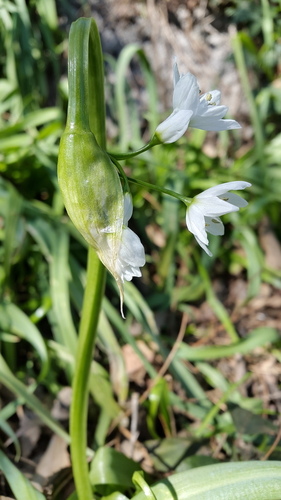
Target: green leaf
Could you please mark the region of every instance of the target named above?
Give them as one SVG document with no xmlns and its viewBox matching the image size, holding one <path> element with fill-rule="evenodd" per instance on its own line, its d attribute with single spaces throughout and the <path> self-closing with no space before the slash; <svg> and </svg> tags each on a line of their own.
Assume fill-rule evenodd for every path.
<svg viewBox="0 0 281 500">
<path fill-rule="evenodd" d="M 249 462 L 225 463 L 195 468 L 191 470 L 169 476 L 169 477 L 160 481 L 151 488 L 157 500 L 246 500 L 280 500 L 281 484 L 281 462 L 276 461 L 268 462 L 260 462 L 253 461 Z M 134 496 L 134 500 L 146 500 L 144 492 Z"/>
<path fill-rule="evenodd" d="M 276 329 L 268 327 L 260 327 L 251 331 L 251 332 L 246 338 L 232 344 L 224 346 L 209 346 L 191 347 L 183 343 L 181 345 L 177 354 L 180 358 L 191 361 L 218 359 L 224 357 L 229 357 L 237 354 L 244 355 L 256 348 L 268 344 L 276 342 L 279 338 L 279 335 Z"/>
<path fill-rule="evenodd" d="M 70 442 L 70 438 L 68 434 L 56 421 L 50 414 L 46 407 L 39 401 L 37 397 L 30 393 L 23 383 L 16 378 L 7 365 L 1 354 L 0 356 L 0 380 L 2 384 L 6 386 L 9 390 L 19 397 L 22 398 L 29 408 L 40 418 L 43 423 L 64 439 L 65 439 L 68 444 Z"/>
<path fill-rule="evenodd" d="M 246 409 L 240 407 L 234 404 L 228 404 L 228 408 L 235 426 L 238 432 L 242 434 L 252 435 L 259 434 L 264 433 L 262 434 L 276 433 L 278 429 L 269 421 L 264 419 L 262 416 L 254 414 Z"/>
<path fill-rule="evenodd" d="M 27 341 L 33 346 L 41 360 L 42 364 L 40 375 L 40 378 L 44 378 L 48 371 L 49 367 L 49 363 L 48 354 L 45 343 L 40 332 L 24 312 L 19 309 L 15 304 L 3 302 L 0 306 L 0 328 L 7 332 L 14 334 Z"/>
<path fill-rule="evenodd" d="M 115 400 L 113 395 L 112 386 L 108 373 L 100 364 L 95 361 L 92 361 L 89 382 L 89 390 L 96 403 L 97 403 L 110 419 L 116 418 L 121 413 L 121 409 Z M 75 358 L 68 348 L 54 341 L 50 340 L 48 343 L 49 348 L 53 351 L 58 360 L 63 364 L 70 367 L 72 372 L 74 371 Z"/>
<path fill-rule="evenodd" d="M 114 490 L 124 491 L 129 488 L 133 487 L 132 477 L 133 473 L 140 470 L 140 465 L 114 449 L 107 447 L 100 447 L 97 451 L 91 463 L 90 472 L 90 480 L 93 487 L 102 494 L 110 494 L 110 486 Z"/>
<path fill-rule="evenodd" d="M 69 249 L 69 238 L 67 232 L 63 230 L 54 232 L 54 237 L 52 241 L 52 258 L 50 264 L 50 288 L 52 299 L 54 316 L 57 326 L 56 332 L 58 341 L 69 348 L 70 352 L 75 355 L 77 347 L 77 335 L 71 312 L 69 293 L 69 282 L 71 274 L 68 261 Z"/>
<path fill-rule="evenodd" d="M 242 237 L 240 239 L 241 244 L 244 249 L 246 253 L 247 259 L 248 288 L 247 293 L 247 298 L 249 299 L 258 295 L 260 287 L 261 281 L 261 274 L 263 263 L 263 257 L 258 240 L 254 232 L 251 228 L 247 227 L 242 227 L 241 230 Z"/>
<path fill-rule="evenodd" d="M 99 317 L 98 330 L 98 345 L 104 349 L 109 359 L 111 379 L 111 381 L 115 392 L 118 396 L 119 403 L 123 403 L 127 400 L 128 394 L 128 378 L 121 348 L 116 338 L 113 330 L 103 310 L 102 310 Z"/>
<path fill-rule="evenodd" d="M 46 500 L 45 496 L 34 488 L 29 481 L 13 464 L 5 455 L 0 449 L 0 469 L 3 473 L 7 480 L 11 489 L 17 500 Z"/>
<path fill-rule="evenodd" d="M 169 399 L 168 388 L 167 383 L 165 379 L 161 378 L 154 385 L 150 391 L 148 399 L 148 408 L 147 423 L 149 431 L 152 437 L 158 438 L 156 427 L 157 418 L 160 419 L 166 435 L 170 433 L 170 418 L 168 410 L 169 406 Z"/>
<path fill-rule="evenodd" d="M 238 340 L 238 335 L 232 322 L 225 307 L 222 303 L 217 297 L 214 291 L 213 286 L 207 271 L 203 264 L 199 263 L 198 262 L 198 266 L 201 277 L 204 282 L 206 289 L 207 300 L 218 319 L 219 319 L 225 328 L 229 335 L 232 341 Z"/>
<path fill-rule="evenodd" d="M 117 118 L 119 122 L 120 144 L 120 150 L 124 151 L 130 142 L 132 140 L 137 148 L 140 147 L 140 139 L 135 136 L 138 134 L 134 133 L 135 137 L 131 137 L 132 131 L 134 132 L 138 128 L 139 130 L 139 120 L 134 120 L 132 125 L 132 118 L 135 118 L 135 107 L 133 107 L 131 103 L 128 103 L 128 89 L 125 87 L 128 79 L 128 72 L 129 66 L 133 58 L 137 55 L 146 83 L 147 90 L 149 97 L 149 108 L 150 106 L 149 120 L 151 123 L 150 132 L 152 133 L 156 127 L 157 113 L 156 105 L 157 103 L 156 88 L 155 81 L 145 54 L 139 44 L 130 44 L 122 49 L 116 65 L 116 94 Z"/>
<path fill-rule="evenodd" d="M 156 470 L 162 472 L 169 472 L 175 470 L 178 465 L 187 454 L 188 450 L 191 445 L 191 440 L 184 438 L 167 438 L 160 440 L 149 440 L 144 443 L 148 451 L 150 457 Z"/>
</svg>

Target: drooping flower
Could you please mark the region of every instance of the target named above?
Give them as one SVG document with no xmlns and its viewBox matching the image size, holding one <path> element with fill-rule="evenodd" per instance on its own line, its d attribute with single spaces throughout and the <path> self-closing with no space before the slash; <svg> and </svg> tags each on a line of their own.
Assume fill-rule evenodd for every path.
<svg viewBox="0 0 281 500">
<path fill-rule="evenodd" d="M 133 209 L 132 199 L 130 194 L 126 193 L 124 197 L 123 214 L 123 220 L 116 220 L 114 226 L 108 226 L 103 228 L 97 232 L 97 228 L 93 225 L 89 226 L 91 234 L 95 242 L 95 248 L 100 259 L 116 280 L 120 295 L 120 306 L 122 317 L 124 317 L 123 310 L 124 291 L 123 288 L 124 281 L 131 281 L 133 277 L 141 277 L 140 267 L 145 266 L 145 255 L 144 248 L 139 238 L 128 226 L 128 222 L 132 215 Z M 121 232 L 118 230 L 121 226 Z"/>
<path fill-rule="evenodd" d="M 114 262 L 112 262 L 113 268 L 111 271 L 116 280 L 120 293 L 121 311 L 122 317 L 124 317 L 123 310 L 123 302 L 124 296 L 123 287 L 124 281 L 131 281 L 133 277 L 139 277 L 142 275 L 140 270 L 145 264 L 145 255 L 144 248 L 139 238 L 128 226 L 128 222 L 132 215 L 133 209 L 132 199 L 130 194 L 126 193 L 124 197 L 124 212 L 121 239 L 119 249 Z M 103 257 L 101 254 L 100 258 L 103 262 Z"/>
<path fill-rule="evenodd" d="M 186 131 L 189 126 L 195 128 L 210 131 L 218 131 L 242 128 L 237 121 L 223 118 L 229 109 L 225 106 L 220 105 L 220 91 L 216 90 L 200 95 L 199 85 L 195 76 L 190 73 L 180 76 L 176 62 L 173 68 L 174 81 L 173 102 L 173 111 L 169 117 L 158 125 L 155 133 L 155 137 L 164 143 L 172 143 L 179 139 Z"/>
<path fill-rule="evenodd" d="M 188 230 L 193 233 L 198 243 L 210 257 L 212 254 L 207 247 L 209 243 L 207 235 L 207 232 L 214 235 L 224 235 L 224 226 L 219 217 L 225 214 L 236 211 L 247 205 L 247 201 L 236 194 L 228 192 L 231 190 L 240 190 L 251 186 L 250 183 L 242 181 L 234 181 L 217 185 L 206 190 L 193 198 L 186 211 L 186 222 Z"/>
<path fill-rule="evenodd" d="M 145 265 L 145 254 L 143 246 L 139 238 L 128 226 L 128 222 L 132 215 L 133 209 L 132 199 L 130 194 L 126 193 L 124 197 L 124 213 L 122 235 L 121 244 L 116 263 L 116 269 L 122 282 L 127 281 L 131 281 L 133 277 L 141 277 L 141 272 L 139 268 Z"/>
</svg>

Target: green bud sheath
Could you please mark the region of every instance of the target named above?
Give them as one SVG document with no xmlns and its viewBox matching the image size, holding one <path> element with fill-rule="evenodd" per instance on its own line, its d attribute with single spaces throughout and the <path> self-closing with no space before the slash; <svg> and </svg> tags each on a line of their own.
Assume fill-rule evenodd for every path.
<svg viewBox="0 0 281 500">
<path fill-rule="evenodd" d="M 69 95 L 67 124 L 60 143 L 58 163 L 58 178 L 66 209 L 73 223 L 89 244 L 95 248 L 101 260 L 117 281 L 119 288 L 122 287 L 119 276 L 116 270 L 116 264 L 121 243 L 124 212 L 124 198 L 121 183 L 116 169 L 106 152 L 98 145 L 97 138 L 104 147 L 105 141 L 101 131 L 93 129 L 97 120 L 92 119 L 96 113 L 101 113 L 104 118 L 104 107 L 99 105 L 99 98 L 91 99 L 91 83 L 95 77 L 95 72 L 100 72 L 98 80 L 104 81 L 100 76 L 103 72 L 102 60 L 96 56 L 100 53 L 100 47 L 96 48 L 98 54 L 94 53 L 99 37 L 96 32 L 96 24 L 91 20 L 81 18 L 73 24 L 70 31 L 69 46 L 69 64 L 68 68 L 69 84 Z M 91 62 L 91 57 L 95 62 L 95 68 Z"/>
<path fill-rule="evenodd" d="M 91 131 L 69 132 L 65 131 L 61 140 L 58 167 L 58 173 L 59 183 L 67 212 L 73 223 L 88 243 L 94 247 L 100 255 L 102 261 L 107 261 L 107 252 L 111 252 L 112 261 L 117 255 L 120 247 L 123 219 L 123 196 L 121 183 L 117 171 L 107 155 L 99 147 Z M 110 262 L 104 262 L 111 272 Z"/>
</svg>

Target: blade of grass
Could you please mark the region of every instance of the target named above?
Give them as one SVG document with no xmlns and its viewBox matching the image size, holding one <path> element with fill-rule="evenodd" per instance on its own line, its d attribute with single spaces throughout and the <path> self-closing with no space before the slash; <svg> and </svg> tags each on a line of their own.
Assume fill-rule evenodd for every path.
<svg viewBox="0 0 281 500">
<path fill-rule="evenodd" d="M 111 378 L 112 384 L 115 391 L 118 396 L 119 403 L 123 404 L 126 400 L 128 395 L 128 384 L 129 384 L 124 361 L 121 349 L 117 341 L 112 328 L 103 310 L 102 310 L 100 314 L 98 326 L 98 345 L 104 348 L 109 359 Z"/>
<path fill-rule="evenodd" d="M 0 468 L 5 476 L 13 493 L 15 496 L 16 500 L 46 500 L 45 496 L 34 488 L 31 483 L 13 464 L 5 455 L 0 449 Z"/>
<path fill-rule="evenodd" d="M 50 288 L 53 304 L 53 311 L 59 334 L 59 342 L 69 348 L 70 352 L 74 355 L 76 354 L 77 344 L 77 333 L 73 322 L 70 305 L 69 290 L 70 271 L 68 262 L 69 244 L 69 237 L 67 232 L 61 230 L 56 232 L 52 247 L 52 258 L 50 264 Z"/>
<path fill-rule="evenodd" d="M 203 265 L 198 261 L 197 263 L 199 272 L 202 279 L 204 281 L 207 299 L 207 300 L 218 319 L 219 319 L 225 328 L 229 335 L 231 340 L 235 342 L 239 340 L 239 337 L 229 316 L 227 311 L 224 306 L 221 302 L 217 297 L 215 293 L 209 276 L 207 271 Z"/>
<path fill-rule="evenodd" d="M 4 329 L 28 341 L 34 348 L 41 360 L 42 366 L 38 380 L 43 379 L 48 372 L 49 366 L 49 361 L 48 354 L 45 343 L 40 332 L 34 324 L 30 320 L 26 314 L 13 303 L 2 303 L 0 306 L 0 325 L 4 320 L 5 325 Z"/>
<path fill-rule="evenodd" d="M 219 346 L 221 345 L 211 346 L 206 346 L 192 347 L 182 343 L 178 351 L 178 356 L 189 361 L 210 360 L 219 359 L 225 357 L 229 357 L 238 354 L 244 355 L 252 351 L 257 347 L 263 346 L 267 344 L 278 342 L 279 335 L 276 329 L 268 327 L 261 327 L 253 330 L 249 333 L 247 337 L 229 345 Z"/>
<path fill-rule="evenodd" d="M 251 373 L 247 373 L 237 382 L 229 385 L 227 390 L 222 396 L 216 404 L 212 406 L 212 407 L 207 414 L 204 419 L 196 430 L 195 433 L 196 437 L 201 438 L 207 432 L 208 435 L 208 428 L 214 419 L 221 409 L 221 405 L 227 401 L 233 392 L 235 392 L 237 388 L 241 385 L 251 377 Z"/>
<path fill-rule="evenodd" d="M 145 330 L 149 332 L 153 340 L 158 346 L 163 359 L 167 358 L 169 351 L 165 346 L 160 337 L 156 323 L 152 312 L 145 300 L 135 286 L 129 282 L 125 282 L 125 303 L 134 314 Z M 202 402 L 202 404 L 209 406 L 209 402 L 206 397 L 204 390 L 201 387 L 197 380 L 182 362 L 175 356 L 171 362 L 169 370 L 180 382 L 188 394 Z"/>
<path fill-rule="evenodd" d="M 156 107 L 157 99 L 155 82 L 147 59 L 144 52 L 138 44 L 130 44 L 124 48 L 121 52 L 116 65 L 116 94 L 117 116 L 119 123 L 119 132 L 120 136 L 119 143 L 120 150 L 125 151 L 132 139 L 134 142 L 134 147 L 139 148 L 139 141 L 134 141 L 134 137 L 130 137 L 130 132 L 132 128 L 131 119 L 129 117 L 128 107 L 126 103 L 126 90 L 127 74 L 130 63 L 135 56 L 138 56 L 139 62 L 145 78 L 146 86 L 149 96 L 149 102 L 150 110 L 149 117 L 151 121 L 151 134 L 156 126 L 155 119 L 157 122 L 157 111 Z"/>
<path fill-rule="evenodd" d="M 28 407 L 33 410 L 36 415 L 41 419 L 41 421 L 57 434 L 61 437 L 68 443 L 70 442 L 70 438 L 68 434 L 55 420 L 50 414 L 45 406 L 44 407 L 37 397 L 30 393 L 24 384 L 19 380 L 16 377 L 10 370 L 4 360 L 4 359 L 0 353 L 0 379 L 2 384 L 4 385 L 13 393 L 18 397 L 23 398 Z"/>
<path fill-rule="evenodd" d="M 238 462 L 208 465 L 172 475 L 160 481 L 151 488 L 157 500 L 203 500 L 232 500 L 236 499 L 259 500 L 280 500 L 281 482 L 281 461 L 258 462 L 256 461 L 246 462 Z M 145 500 L 146 496 L 144 491 L 134 496 L 134 500 Z"/>
<path fill-rule="evenodd" d="M 236 65 L 239 73 L 243 89 L 247 99 L 249 107 L 252 124 L 254 129 L 255 137 L 255 143 L 258 155 L 260 162 L 262 162 L 264 155 L 264 140 L 263 129 L 255 101 L 249 81 L 248 72 L 243 51 L 243 47 L 242 43 L 243 37 L 243 32 L 237 34 L 232 38 L 232 43 Z"/>
</svg>

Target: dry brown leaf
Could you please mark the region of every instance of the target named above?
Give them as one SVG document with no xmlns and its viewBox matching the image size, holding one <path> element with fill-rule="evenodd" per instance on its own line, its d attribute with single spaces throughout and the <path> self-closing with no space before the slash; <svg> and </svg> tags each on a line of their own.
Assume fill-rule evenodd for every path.
<svg viewBox="0 0 281 500">
<path fill-rule="evenodd" d="M 29 457 L 36 446 L 41 434 L 41 423 L 37 416 L 33 413 L 28 410 L 26 410 L 22 407 L 18 407 L 17 411 L 20 423 L 17 435 L 20 439 L 21 447 L 21 455 L 26 458 Z"/>
<path fill-rule="evenodd" d="M 36 468 L 36 473 L 42 477 L 46 478 L 49 477 L 62 469 L 70 466 L 70 461 L 69 454 L 67 450 L 68 445 L 63 438 L 59 436 L 54 434 L 51 438 L 48 446 L 45 452 L 41 458 Z"/>
<path fill-rule="evenodd" d="M 63 387 L 58 393 L 56 398 L 54 401 L 51 413 L 54 418 L 58 420 L 66 420 L 69 418 L 69 414 L 72 394 L 72 390 L 71 387 Z"/>
<path fill-rule="evenodd" d="M 128 343 L 122 347 L 122 351 L 124 359 L 125 364 L 126 372 L 130 380 L 135 382 L 140 385 L 143 385 L 144 380 L 143 380 L 146 372 L 143 363 L 136 352 L 134 350 Z M 152 362 L 154 358 L 154 352 L 149 348 L 147 344 L 142 341 L 136 341 L 139 348 L 149 362 Z"/>
<path fill-rule="evenodd" d="M 265 262 L 268 267 L 272 269 L 279 270 L 281 269 L 281 246 L 272 229 L 269 220 L 266 216 L 262 221 L 259 233 L 261 246 L 265 253 Z"/>
</svg>

